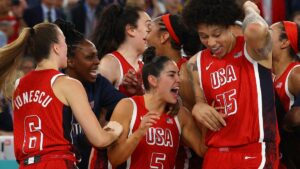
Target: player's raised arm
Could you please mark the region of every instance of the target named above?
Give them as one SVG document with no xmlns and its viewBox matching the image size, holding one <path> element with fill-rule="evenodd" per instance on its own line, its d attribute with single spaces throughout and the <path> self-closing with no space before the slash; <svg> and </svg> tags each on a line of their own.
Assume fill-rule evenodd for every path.
<svg viewBox="0 0 300 169">
<path fill-rule="evenodd" d="M 256 4 L 250 1 L 246 1 L 243 6 L 243 7 L 245 14 L 245 18 L 243 22 L 243 27 L 244 37 L 247 44 L 247 50 L 250 55 L 253 59 L 258 61 L 262 60 L 266 60 L 271 58 L 272 45 L 271 36 L 269 30 L 268 24 L 266 22 L 260 15 L 260 11 L 256 5 Z"/>
</svg>

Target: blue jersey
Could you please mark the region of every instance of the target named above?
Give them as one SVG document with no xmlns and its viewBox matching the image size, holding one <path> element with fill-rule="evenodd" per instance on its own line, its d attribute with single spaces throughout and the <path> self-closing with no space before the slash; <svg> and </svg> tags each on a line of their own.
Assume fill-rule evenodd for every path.
<svg viewBox="0 0 300 169">
<path fill-rule="evenodd" d="M 100 113 L 106 111 L 105 120 L 109 120 L 114 108 L 119 101 L 123 98 L 125 98 L 125 95 L 116 90 L 112 84 L 104 77 L 99 74 L 96 79 L 96 82 L 92 83 L 85 82 L 83 85 L 86 91 L 90 105 L 97 118 L 101 116 L 104 117 L 104 115 Z M 78 165 L 79 169 L 84 169 L 88 168 L 88 163 L 91 149 L 91 145 L 85 136 L 82 129 L 75 119 L 74 119 L 72 123 L 73 128 L 72 129 L 72 133 L 74 138 L 73 143 L 77 149 L 77 151 L 81 157 L 81 161 Z M 103 160 L 107 160 L 107 156 L 103 156 Z M 71 111 L 70 109 L 66 109 L 66 111 Z M 105 151 L 104 149 L 100 151 Z"/>
</svg>

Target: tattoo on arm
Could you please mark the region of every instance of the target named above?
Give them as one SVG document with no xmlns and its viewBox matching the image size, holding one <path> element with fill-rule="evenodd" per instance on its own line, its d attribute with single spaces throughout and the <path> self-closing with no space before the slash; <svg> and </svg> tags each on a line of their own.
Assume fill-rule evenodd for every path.
<svg viewBox="0 0 300 169">
<path fill-rule="evenodd" d="M 196 61 L 192 63 L 188 63 L 187 66 L 187 71 L 189 78 L 190 82 L 192 86 L 193 93 L 195 94 L 195 87 L 194 80 L 195 80 L 193 76 L 193 75 L 194 72 L 198 72 L 197 62 Z"/>
<path fill-rule="evenodd" d="M 256 46 L 257 48 L 252 50 L 256 51 L 254 52 L 256 53 L 263 58 L 269 57 L 268 56 L 268 55 L 272 50 L 272 44 L 271 35 L 268 29 L 268 25 L 264 19 L 257 13 L 254 11 L 250 9 L 247 13 L 245 18 L 243 22 L 243 31 L 244 33 L 249 24 L 253 23 L 257 23 L 261 25 L 266 28 L 262 28 L 267 32 L 263 32 L 261 35 L 261 42 L 263 42 L 258 44 L 261 44 Z M 259 37 L 258 39 L 260 39 Z"/>
<path fill-rule="evenodd" d="M 242 27 L 243 31 L 245 31 L 246 27 L 251 23 L 261 23 L 261 24 L 266 26 L 267 28 L 268 26 L 267 22 L 259 15 L 259 14 L 252 10 L 249 10 L 251 11 L 247 13 L 244 19 Z"/>
</svg>

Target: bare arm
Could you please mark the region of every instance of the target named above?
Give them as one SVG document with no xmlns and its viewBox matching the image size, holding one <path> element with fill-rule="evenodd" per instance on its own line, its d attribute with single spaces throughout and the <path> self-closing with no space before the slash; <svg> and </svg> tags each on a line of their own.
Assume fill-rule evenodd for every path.
<svg viewBox="0 0 300 169">
<path fill-rule="evenodd" d="M 98 67 L 98 69 L 101 75 L 105 77 L 107 79 L 114 85 L 118 82 L 119 82 L 120 74 L 120 65 L 117 60 L 117 59 L 110 55 L 105 55 L 100 61 L 100 63 Z"/>
<path fill-rule="evenodd" d="M 193 83 L 192 82 L 195 95 L 196 103 L 194 106 L 192 110 L 192 114 L 196 120 L 209 129 L 213 131 L 219 131 L 221 127 L 226 126 L 226 123 L 221 114 L 213 107 L 207 104 L 202 90 L 200 86 L 199 78 L 199 74 L 197 64 L 197 55 L 195 55 L 189 60 L 188 65 L 188 70 Z"/>
<path fill-rule="evenodd" d="M 191 77 L 190 79 L 189 71 L 187 69 L 187 63 L 181 66 L 180 73 L 180 89 L 179 93 L 183 101 L 183 105 L 189 109 L 189 111 L 191 111 L 195 103 L 195 97 L 193 87 L 193 82 Z"/>
<path fill-rule="evenodd" d="M 286 114 L 283 122 L 284 128 L 288 129 L 286 130 L 291 130 L 291 128 L 298 126 L 300 126 L 300 106 L 298 105 L 294 106 L 293 106 L 287 114 Z M 289 87 L 288 85 L 289 90 L 294 97 L 296 97 L 296 99 L 300 99 L 300 98 L 298 98 L 300 95 L 300 67 L 296 67 L 291 73 L 288 80 L 289 80 Z"/>
<path fill-rule="evenodd" d="M 260 12 L 258 8 L 254 3 L 250 1 L 246 1 L 243 6 L 245 13 L 245 18 L 243 22 L 243 29 L 245 40 L 247 44 L 247 50 L 251 57 L 256 61 L 269 60 L 268 62 L 270 62 L 271 57 L 272 45 L 271 36 L 269 30 L 268 24 L 265 21 L 259 14 Z M 269 63 L 265 64 L 263 63 L 264 66 L 270 67 Z"/>
<path fill-rule="evenodd" d="M 132 117 L 133 106 L 132 102 L 128 99 L 122 99 L 118 104 L 115 109 L 111 118 L 111 120 L 114 120 L 118 122 L 123 126 L 124 130 L 117 142 L 115 144 L 108 148 L 108 158 L 112 165 L 115 166 L 119 165 L 122 163 L 126 161 L 133 152 L 139 143 L 140 141 L 145 135 L 148 128 L 154 124 L 156 120 L 154 120 L 159 118 L 157 114 L 153 113 L 148 113 L 144 116 L 139 128 L 128 137 L 129 132 L 130 128 L 131 117 Z"/>
<path fill-rule="evenodd" d="M 74 115 L 76 119 L 83 129 L 87 137 L 92 144 L 96 147 L 105 147 L 109 145 L 113 142 L 118 138 L 122 131 L 122 128 L 119 123 L 113 122 L 107 125 L 113 130 L 107 131 L 103 130 L 99 123 L 90 106 L 87 97 L 86 93 L 81 83 L 77 80 L 64 76 L 57 78 L 53 86 L 54 93 L 64 104 L 70 106 Z"/>
<path fill-rule="evenodd" d="M 203 156 L 206 151 L 207 148 L 204 143 L 204 137 L 203 133 L 201 133 L 200 129 L 197 127 L 191 114 L 186 108 L 182 107 L 181 108 L 178 115 L 180 122 L 182 126 L 182 138 L 184 142 L 185 143 L 195 151 L 199 156 Z"/>
</svg>

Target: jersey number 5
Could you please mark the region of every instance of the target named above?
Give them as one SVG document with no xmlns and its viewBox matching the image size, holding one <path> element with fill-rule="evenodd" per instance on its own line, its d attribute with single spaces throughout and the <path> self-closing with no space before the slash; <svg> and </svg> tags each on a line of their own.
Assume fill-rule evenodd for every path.
<svg viewBox="0 0 300 169">
<path fill-rule="evenodd" d="M 43 148 L 43 134 L 41 130 L 42 126 L 39 116 L 35 115 L 32 115 L 25 117 L 24 124 L 24 137 L 23 148 L 23 152 L 27 154 L 33 152 L 37 151 L 41 151 Z"/>
<path fill-rule="evenodd" d="M 162 153 L 152 153 L 151 160 L 150 168 L 153 169 L 163 169 L 164 167 L 163 162 L 166 158 L 166 154 Z"/>
<path fill-rule="evenodd" d="M 223 93 L 216 96 L 216 101 L 220 103 L 219 104 L 223 107 L 224 107 L 225 111 L 225 114 L 229 115 L 227 116 L 234 115 L 237 111 L 237 106 L 236 93 L 236 89 L 233 89 Z"/>
</svg>

